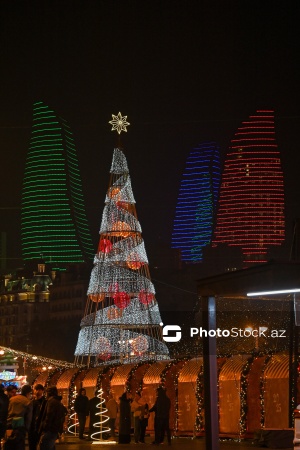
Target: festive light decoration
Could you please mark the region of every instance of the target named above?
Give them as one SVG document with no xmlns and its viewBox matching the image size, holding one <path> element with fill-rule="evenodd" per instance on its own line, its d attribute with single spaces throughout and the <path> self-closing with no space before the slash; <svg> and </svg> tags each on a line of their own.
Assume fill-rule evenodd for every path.
<svg viewBox="0 0 300 450">
<path fill-rule="evenodd" d="M 120 191 L 120 188 L 116 187 L 112 187 L 108 192 L 108 195 L 112 198 L 118 195 L 119 195 Z"/>
<path fill-rule="evenodd" d="M 112 113 L 112 118 L 114 118 L 110 121 L 109 122 L 112 126 L 112 131 L 116 130 L 118 133 L 119 135 L 122 131 L 127 132 L 127 129 L 125 128 L 131 124 L 127 122 L 127 116 L 122 116 L 120 112 L 119 111 L 118 115 L 113 115 Z"/>
<path fill-rule="evenodd" d="M 138 336 L 138 337 L 132 340 L 131 345 L 135 355 L 141 355 L 147 351 L 149 346 L 147 338 L 144 336 Z"/>
<path fill-rule="evenodd" d="M 90 294 L 89 297 L 93 302 L 100 302 L 104 300 L 105 298 L 105 297 L 104 293 L 100 293 L 95 295 L 94 294 Z"/>
<path fill-rule="evenodd" d="M 26 361 L 26 364 L 30 363 L 33 366 L 40 367 L 45 365 L 46 371 L 48 367 L 55 368 L 74 368 L 75 364 L 65 361 L 48 358 L 41 356 L 33 355 L 22 351 L 16 350 L 6 347 L 0 346 L 0 355 L 2 350 L 4 355 L 6 352 L 11 353 L 14 357 L 21 358 Z"/>
<path fill-rule="evenodd" d="M 109 320 L 120 319 L 118 318 L 122 317 L 123 311 L 116 307 L 111 306 L 113 307 L 108 308 L 107 312 L 107 316 Z"/>
<path fill-rule="evenodd" d="M 263 365 L 261 372 L 260 381 L 260 422 L 261 428 L 264 428 L 265 424 L 265 386 L 264 371 L 272 357 L 272 354 L 269 354 L 266 358 Z"/>
<path fill-rule="evenodd" d="M 118 292 L 113 296 L 114 302 L 117 307 L 121 309 L 123 309 L 129 305 L 130 301 L 130 296 L 125 292 Z"/>
<path fill-rule="evenodd" d="M 123 237 L 125 238 L 129 236 L 130 234 L 130 229 L 131 229 L 130 225 L 125 222 L 119 221 L 112 224 L 112 230 L 115 232 L 111 235 Z"/>
<path fill-rule="evenodd" d="M 245 364 L 243 368 L 241 373 L 240 390 L 241 407 L 240 420 L 240 436 L 244 435 L 247 429 L 246 425 L 247 413 L 247 399 L 248 379 L 248 375 L 252 364 L 254 359 L 253 355 Z"/>
<path fill-rule="evenodd" d="M 140 269 L 143 264 L 143 262 L 139 261 L 139 255 L 133 252 L 129 255 L 127 262 L 127 265 L 130 269 L 135 270 L 136 270 Z"/>
<path fill-rule="evenodd" d="M 26 162 L 23 183 L 21 220 L 22 238 L 22 254 L 25 261 L 40 259 L 42 252 L 45 262 L 54 264 L 63 269 L 65 263 L 88 261 L 92 259 L 94 253 L 85 213 L 78 162 L 72 133 L 66 121 L 56 115 L 57 114 L 42 102 L 36 102 L 33 108 L 33 124 L 29 149 Z"/>
<path fill-rule="evenodd" d="M 197 402 L 197 409 L 195 423 L 195 428 L 196 432 L 200 432 L 204 430 L 204 419 L 203 415 L 204 399 L 204 395 L 203 374 L 203 365 L 200 372 L 197 377 L 196 384 L 196 393 L 195 391 Z"/>
<path fill-rule="evenodd" d="M 151 304 L 151 303 L 154 299 L 154 294 L 152 293 L 147 292 L 144 290 L 142 290 L 139 294 L 138 296 L 139 300 L 142 304 L 147 305 Z"/>
<path fill-rule="evenodd" d="M 99 421 L 94 424 L 94 427 L 99 429 L 96 432 L 91 435 L 91 439 L 95 440 L 96 441 L 102 441 L 103 439 L 103 434 L 109 432 L 110 428 L 106 425 L 104 425 L 108 422 L 109 418 L 106 414 L 108 410 L 105 406 L 105 401 L 103 397 L 103 390 L 101 386 L 98 391 L 97 397 L 99 398 L 99 403 L 97 404 L 97 408 L 98 410 L 96 414 L 99 418 Z"/>
<path fill-rule="evenodd" d="M 185 170 L 180 188 L 172 236 L 172 248 L 177 248 L 181 250 L 181 260 L 190 263 L 195 263 L 203 260 L 202 249 L 210 243 L 212 238 L 214 217 L 216 209 L 221 176 L 220 167 L 220 148 L 214 143 L 203 143 L 193 149 L 187 160 Z"/>
<path fill-rule="evenodd" d="M 100 252 L 104 253 L 108 253 L 110 252 L 112 248 L 112 244 L 110 240 L 106 239 L 101 239 L 99 243 L 98 253 Z"/>
<path fill-rule="evenodd" d="M 94 344 L 95 347 L 98 351 L 99 352 L 97 356 L 98 359 L 105 361 L 110 359 L 112 349 L 110 344 L 110 340 L 102 336 L 98 337 Z"/>
<path fill-rule="evenodd" d="M 70 409 L 69 421 L 70 425 L 68 427 L 68 432 L 76 436 L 78 435 L 78 431 L 77 433 L 79 423 L 78 419 L 77 414 L 74 409 L 75 400 L 77 396 L 77 393 L 76 386 L 75 386 L 71 396 Z"/>
<path fill-rule="evenodd" d="M 284 194 L 283 176 L 279 153 L 275 139 L 274 122 L 274 111 L 264 111 L 258 110 L 255 115 L 250 116 L 249 120 L 242 123 L 231 142 L 231 146 L 226 158 L 221 185 L 219 203 L 213 247 L 222 244 L 240 247 L 243 253 L 245 264 L 267 262 L 267 254 L 270 247 L 281 245 L 285 237 Z"/>
<path fill-rule="evenodd" d="M 168 358 L 168 349 L 162 340 L 161 331 L 161 318 L 155 296 L 155 290 L 150 278 L 148 261 L 141 233 L 141 228 L 137 218 L 127 162 L 123 152 L 117 147 L 114 152 L 111 170 L 111 178 L 106 197 L 100 229 L 100 238 L 98 251 L 94 259 L 94 267 L 91 274 L 85 315 L 81 322 L 81 327 L 75 352 L 76 361 L 87 359 L 91 365 L 92 357 L 95 364 L 104 361 L 126 361 L 130 362 L 155 358 L 164 359 Z M 100 294 L 105 296 L 105 301 L 96 300 Z"/>
</svg>

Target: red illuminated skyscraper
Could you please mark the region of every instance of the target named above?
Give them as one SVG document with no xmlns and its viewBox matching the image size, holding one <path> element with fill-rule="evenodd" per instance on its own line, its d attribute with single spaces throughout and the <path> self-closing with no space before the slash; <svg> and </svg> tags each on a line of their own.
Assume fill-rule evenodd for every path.
<svg viewBox="0 0 300 450">
<path fill-rule="evenodd" d="M 259 110 L 239 127 L 232 140 L 225 162 L 221 184 L 217 217 L 213 246 L 224 244 L 241 247 L 246 265 L 252 263 L 265 262 L 268 258 L 267 254 L 270 247 L 281 245 L 285 237 L 284 196 L 284 187 L 280 156 L 275 138 L 274 121 L 274 111 L 266 110 Z"/>
</svg>

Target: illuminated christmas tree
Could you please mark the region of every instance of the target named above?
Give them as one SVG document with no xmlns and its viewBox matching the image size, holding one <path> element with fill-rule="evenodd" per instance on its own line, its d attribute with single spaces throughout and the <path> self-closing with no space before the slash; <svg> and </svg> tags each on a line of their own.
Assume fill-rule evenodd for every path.
<svg viewBox="0 0 300 450">
<path fill-rule="evenodd" d="M 81 323 L 81 328 L 75 353 L 76 362 L 87 360 L 88 364 L 112 360 L 119 360 L 123 362 L 150 359 L 165 359 L 169 357 L 168 350 L 161 337 L 161 319 L 159 309 L 155 297 L 155 290 L 150 278 L 147 257 L 141 232 L 141 227 L 137 218 L 135 204 L 127 162 L 120 145 L 114 151 L 110 174 L 110 180 L 107 192 L 100 230 L 100 238 L 97 253 L 95 257 L 88 290 L 88 296 L 85 313 Z M 126 130 L 126 116 L 122 117 L 120 113 L 110 122 L 119 133 Z"/>
</svg>

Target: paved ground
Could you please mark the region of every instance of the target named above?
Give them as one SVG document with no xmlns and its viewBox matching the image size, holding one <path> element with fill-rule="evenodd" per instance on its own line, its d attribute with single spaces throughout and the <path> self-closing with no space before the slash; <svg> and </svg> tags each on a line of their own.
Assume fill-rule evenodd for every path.
<svg viewBox="0 0 300 450">
<path fill-rule="evenodd" d="M 57 445 L 56 450 L 90 450 L 114 448 L 116 444 L 107 445 L 107 444 L 98 443 L 95 445 L 88 441 L 82 441 L 74 437 L 67 436 L 64 443 Z M 206 450 L 204 438 L 195 439 L 189 438 L 173 438 L 171 447 L 174 450 Z M 250 448 L 255 449 L 261 448 L 253 444 L 253 440 L 244 440 L 240 442 L 233 440 L 220 439 L 220 450 L 249 450 Z M 141 448 L 153 449 L 158 447 L 151 445 L 152 439 L 149 435 L 146 438 L 146 444 L 135 444 L 134 442 L 122 445 L 123 448 L 134 449 Z M 159 445 L 160 449 L 169 448 L 165 442 L 164 445 Z M 292 448 L 289 449 L 285 448 L 284 450 L 292 450 Z M 284 449 L 277 449 L 282 450 Z"/>
</svg>

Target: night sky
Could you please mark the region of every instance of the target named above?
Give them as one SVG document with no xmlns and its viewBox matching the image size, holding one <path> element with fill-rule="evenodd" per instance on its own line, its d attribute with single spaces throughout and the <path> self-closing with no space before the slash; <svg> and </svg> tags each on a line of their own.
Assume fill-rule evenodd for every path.
<svg viewBox="0 0 300 450">
<path fill-rule="evenodd" d="M 1 183 L 0 190 L 1 230 L 8 233 L 8 267 L 14 267 L 21 263 L 20 219 L 21 187 L 32 122 L 32 102 L 42 100 L 69 122 L 74 134 L 79 160 L 88 217 L 93 239 L 96 247 L 116 134 L 108 123 L 112 113 L 127 115 L 131 124 L 123 140 L 147 253 L 161 242 L 170 244 L 178 190 L 186 159 L 193 145 L 212 139 L 221 145 L 223 157 L 238 125 L 257 109 L 275 108 L 276 139 L 281 153 L 286 190 L 287 241 L 281 255 L 288 258 L 293 218 L 300 216 L 299 156 L 300 104 L 299 86 L 300 80 L 299 1 L 175 1 L 118 0 L 104 1 L 2 1 L 0 8 L 0 50 L 1 54 L 0 115 Z"/>
</svg>

